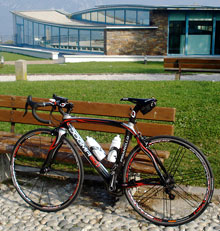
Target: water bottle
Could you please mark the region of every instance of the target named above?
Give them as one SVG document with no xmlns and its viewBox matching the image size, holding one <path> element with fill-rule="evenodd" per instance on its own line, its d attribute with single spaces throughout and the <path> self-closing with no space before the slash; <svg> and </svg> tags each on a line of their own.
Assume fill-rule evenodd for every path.
<svg viewBox="0 0 220 231">
<path fill-rule="evenodd" d="M 100 145 L 98 144 L 96 140 L 91 137 L 88 137 L 87 135 L 86 139 L 86 143 L 89 148 L 99 161 L 100 161 L 105 158 L 106 155 L 104 151 Z"/>
<path fill-rule="evenodd" d="M 107 157 L 107 159 L 108 161 L 113 163 L 116 162 L 117 156 L 118 151 L 121 145 L 121 139 L 119 135 L 117 135 L 112 141 L 111 145 L 110 146 L 109 153 Z"/>
</svg>

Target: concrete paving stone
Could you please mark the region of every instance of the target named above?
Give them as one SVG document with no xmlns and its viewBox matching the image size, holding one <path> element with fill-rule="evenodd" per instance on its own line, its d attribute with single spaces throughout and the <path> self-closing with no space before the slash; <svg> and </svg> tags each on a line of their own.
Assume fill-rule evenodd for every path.
<svg viewBox="0 0 220 231">
<path fill-rule="evenodd" d="M 28 75 L 27 79 L 29 80 L 27 81 L 46 81 L 67 80 L 123 80 L 127 81 L 134 80 L 160 81 L 164 81 L 175 80 L 175 74 L 132 74 L 129 73 L 125 74 L 94 74 L 90 75 L 84 74 L 77 74 L 55 75 L 57 74 L 50 75 L 46 74 L 40 75 Z M 200 74 L 195 74 L 191 75 L 187 74 L 185 75 L 184 73 L 181 77 L 181 80 L 190 81 L 211 81 L 213 82 L 220 81 L 220 75 L 218 74 L 208 74 L 198 73 Z M 16 81 L 15 75 L 0 75 L 0 82 L 5 82 Z"/>
<path fill-rule="evenodd" d="M 121 231 L 125 230 L 127 231 L 131 230 L 152 231 L 184 231 L 197 230 L 199 231 L 220 230 L 220 224 L 219 215 L 220 207 L 219 203 L 214 204 L 208 208 L 206 212 L 192 222 L 178 227 L 172 227 L 172 230 L 168 227 L 158 226 L 146 221 L 131 210 L 125 212 L 122 208 L 118 214 L 114 211 L 120 209 L 119 205 L 123 206 L 125 209 L 128 202 L 125 200 L 117 202 L 113 207 L 108 206 L 112 196 L 109 196 L 105 189 L 95 190 L 91 190 L 89 194 L 82 192 L 79 200 L 81 204 L 76 205 L 74 203 L 65 209 L 54 213 L 47 213 L 36 210 L 34 210 L 24 202 L 15 191 L 9 199 L 5 196 L 8 192 L 7 187 L 0 185 L 0 195 L 2 207 L 0 207 L 0 230 L 8 231 L 9 229 L 22 230 L 18 227 L 23 227 L 23 230 L 45 231 L 52 230 L 54 231 L 63 230 L 67 231 L 72 230 L 85 230 L 104 230 Z M 93 205 L 96 202 L 100 192 L 106 195 L 101 208 Z M 112 213 L 107 213 L 108 209 L 112 211 Z M 5 191 L 1 191 L 2 187 L 6 189 Z"/>
</svg>

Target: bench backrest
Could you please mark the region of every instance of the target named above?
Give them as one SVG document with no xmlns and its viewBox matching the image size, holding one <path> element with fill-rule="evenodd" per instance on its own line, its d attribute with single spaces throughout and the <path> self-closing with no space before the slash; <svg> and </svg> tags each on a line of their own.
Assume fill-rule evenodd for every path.
<svg viewBox="0 0 220 231">
<path fill-rule="evenodd" d="M 204 71 L 204 69 L 207 71 L 220 72 L 220 59 L 218 58 L 192 58 L 188 57 L 184 58 L 178 57 L 167 57 L 165 58 L 164 59 L 164 66 L 165 70 L 179 70 L 180 67 L 182 71 L 183 70 L 189 70 Z"/>
<path fill-rule="evenodd" d="M 137 117 L 142 121 L 138 123 L 138 128 L 144 136 L 166 135 L 174 135 L 174 125 L 176 109 L 174 108 L 159 107 L 155 107 L 152 111 L 143 116 L 140 112 Z M 73 114 L 80 115 L 80 116 L 87 115 L 91 117 L 108 118 L 112 117 L 113 120 L 127 121 L 129 117 L 131 111 L 130 109 L 134 106 L 131 104 L 119 104 L 99 103 L 93 102 L 75 101 L 69 100 L 69 102 L 73 102 L 74 106 Z M 5 122 L 11 122 L 11 132 L 14 132 L 14 127 L 16 123 L 39 125 L 46 125 L 37 121 L 32 115 L 30 109 L 25 117 L 23 117 L 25 105 L 27 97 L 18 96 L 0 95 L 0 121 Z M 125 129 L 98 124 L 74 123 L 74 125 L 77 129 L 84 130 L 98 131 L 114 133 L 124 134 Z M 42 110 L 39 114 L 39 116 L 45 119 L 49 119 L 49 115 L 47 111 L 51 109 L 47 108 L 42 108 Z M 42 98 L 33 98 L 33 101 L 38 102 L 48 102 L 48 99 Z M 155 123 L 152 121 L 161 121 L 164 123 Z M 56 115 L 56 118 L 61 119 L 61 116 Z"/>
</svg>

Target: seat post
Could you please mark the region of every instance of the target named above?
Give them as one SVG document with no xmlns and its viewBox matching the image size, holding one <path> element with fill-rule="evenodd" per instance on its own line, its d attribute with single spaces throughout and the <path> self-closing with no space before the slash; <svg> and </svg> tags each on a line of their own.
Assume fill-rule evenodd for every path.
<svg viewBox="0 0 220 231">
<path fill-rule="evenodd" d="M 134 108 L 133 107 L 132 111 L 130 115 L 129 122 L 133 123 L 134 125 L 136 122 L 136 120 L 137 114 L 140 109 L 140 107 L 136 104 Z"/>
</svg>

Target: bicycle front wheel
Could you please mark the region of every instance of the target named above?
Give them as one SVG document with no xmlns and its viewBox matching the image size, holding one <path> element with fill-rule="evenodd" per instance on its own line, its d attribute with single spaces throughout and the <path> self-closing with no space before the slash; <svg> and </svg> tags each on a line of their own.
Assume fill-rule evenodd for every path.
<svg viewBox="0 0 220 231">
<path fill-rule="evenodd" d="M 135 210 L 142 216 L 148 220 L 158 225 L 171 226 L 179 225 L 190 222 L 199 216 L 205 210 L 212 198 L 214 188 L 213 183 L 213 175 L 209 163 L 201 151 L 192 144 L 180 138 L 169 136 L 159 136 L 148 139 L 148 145 L 147 147 L 150 153 L 153 153 L 160 158 L 166 170 L 161 167 L 159 168 L 167 182 L 163 183 L 162 182 L 147 154 L 140 153 L 140 148 L 138 145 L 129 155 L 125 167 L 123 177 L 124 183 L 131 183 L 125 190 L 126 197 Z"/>
<path fill-rule="evenodd" d="M 60 146 L 54 150 L 53 157 L 50 161 L 50 163 L 47 168 L 43 168 L 45 162 L 48 156 L 49 151 L 56 137 L 56 133 L 54 130 L 41 128 L 31 131 L 22 136 L 17 142 L 13 150 L 11 161 L 11 170 L 13 183 L 20 196 L 30 205 L 40 210 L 49 212 L 52 211 L 57 211 L 67 207 L 76 198 L 80 191 L 82 186 L 84 175 L 82 161 L 73 144 L 64 136 Z"/>
</svg>

